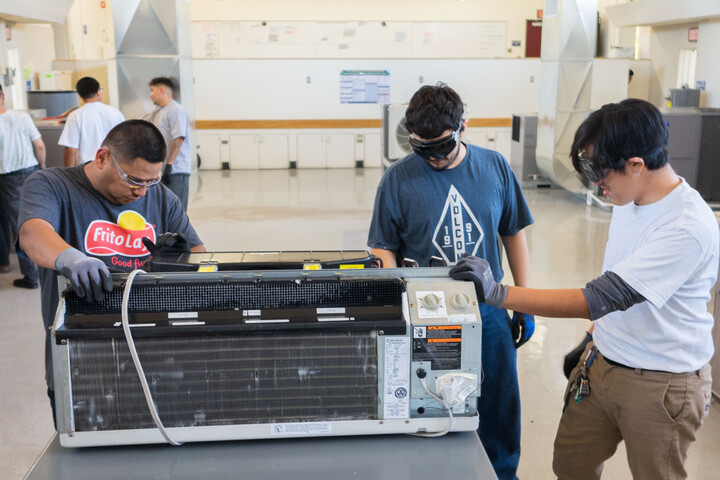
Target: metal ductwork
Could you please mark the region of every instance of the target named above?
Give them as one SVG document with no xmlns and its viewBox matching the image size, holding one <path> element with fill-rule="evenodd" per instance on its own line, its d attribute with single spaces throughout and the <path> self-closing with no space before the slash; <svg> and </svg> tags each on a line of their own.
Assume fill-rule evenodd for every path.
<svg viewBox="0 0 720 480">
<path fill-rule="evenodd" d="M 125 0 L 112 2 L 115 39 L 118 93 L 120 108 L 126 118 L 139 118 L 155 108 L 149 97 L 149 82 L 152 78 L 162 76 L 171 78 L 176 85 L 173 96 L 187 110 L 191 127 L 191 135 L 194 125 L 194 98 L 191 53 L 189 1 L 184 0 Z"/>
<path fill-rule="evenodd" d="M 593 62 L 596 46 L 597 16 L 597 0 L 547 0 L 543 21 L 541 61 L 541 95 L 539 103 L 536 156 L 538 169 L 553 182 L 573 193 L 585 195 L 588 189 L 573 168 L 569 155 L 574 133 L 590 112 Z"/>
</svg>

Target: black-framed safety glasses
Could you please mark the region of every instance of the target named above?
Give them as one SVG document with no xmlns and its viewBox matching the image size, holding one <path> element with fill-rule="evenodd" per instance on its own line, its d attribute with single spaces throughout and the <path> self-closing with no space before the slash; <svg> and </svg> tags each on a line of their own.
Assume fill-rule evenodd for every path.
<svg viewBox="0 0 720 480">
<path fill-rule="evenodd" d="M 110 155 L 114 165 L 122 182 L 128 187 L 134 189 L 146 187 L 150 187 L 157 184 L 161 182 L 161 175 L 154 179 L 146 181 L 133 178 L 126 174 L 122 169 L 119 164 L 110 150 L 106 148 L 106 149 Z"/>
<path fill-rule="evenodd" d="M 449 135 L 433 141 L 422 141 L 415 138 L 411 135 L 408 140 L 414 152 L 427 161 L 431 158 L 440 159 L 447 157 L 456 147 L 459 140 L 462 123 L 458 128 Z"/>
</svg>

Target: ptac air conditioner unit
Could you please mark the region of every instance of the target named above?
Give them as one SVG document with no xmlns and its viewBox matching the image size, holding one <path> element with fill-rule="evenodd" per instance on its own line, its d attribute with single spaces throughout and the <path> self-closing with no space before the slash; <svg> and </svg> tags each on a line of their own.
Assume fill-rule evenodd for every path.
<svg viewBox="0 0 720 480">
<path fill-rule="evenodd" d="M 71 447 L 317 436 L 413 433 L 440 434 L 449 431 L 469 431 L 478 428 L 477 402 L 481 367 L 481 320 L 472 283 L 451 281 L 446 268 L 395 269 L 136 274 L 113 276 L 117 288 L 100 303 L 87 303 L 67 289 L 62 296 L 51 335 L 58 428 L 61 445 Z"/>
<path fill-rule="evenodd" d="M 408 141 L 409 134 L 405 127 L 405 112 L 407 108 L 408 104 L 386 104 L 383 106 L 382 127 L 383 155 L 383 168 L 386 168 L 396 161 L 405 157 L 412 151 Z"/>
</svg>

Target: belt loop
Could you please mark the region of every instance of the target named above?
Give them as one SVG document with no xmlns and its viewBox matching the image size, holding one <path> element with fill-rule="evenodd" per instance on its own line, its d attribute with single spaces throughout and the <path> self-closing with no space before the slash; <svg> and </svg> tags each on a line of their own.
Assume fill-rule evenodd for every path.
<svg viewBox="0 0 720 480">
<path fill-rule="evenodd" d="M 636 369 L 633 369 L 635 373 L 635 375 L 640 376 L 644 375 L 643 374 L 643 369 L 639 368 L 634 368 Z"/>
</svg>

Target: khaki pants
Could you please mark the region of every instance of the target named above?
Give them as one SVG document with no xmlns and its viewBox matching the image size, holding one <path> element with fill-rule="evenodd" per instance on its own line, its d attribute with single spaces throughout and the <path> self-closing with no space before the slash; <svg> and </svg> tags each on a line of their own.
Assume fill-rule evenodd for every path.
<svg viewBox="0 0 720 480">
<path fill-rule="evenodd" d="M 561 480 L 600 479 L 604 462 L 614 454 L 620 441 L 625 441 L 630 470 L 635 480 L 685 479 L 687 475 L 684 466 L 688 449 L 709 410 L 711 393 L 711 374 L 709 364 L 695 372 L 675 374 L 611 366 L 599 352 L 588 372 L 590 394 L 577 404 L 572 393 L 559 425 L 554 447 L 553 471 Z M 572 372 L 566 393 L 579 376 L 579 367 Z M 585 352 L 594 345 L 591 341 Z"/>
</svg>

